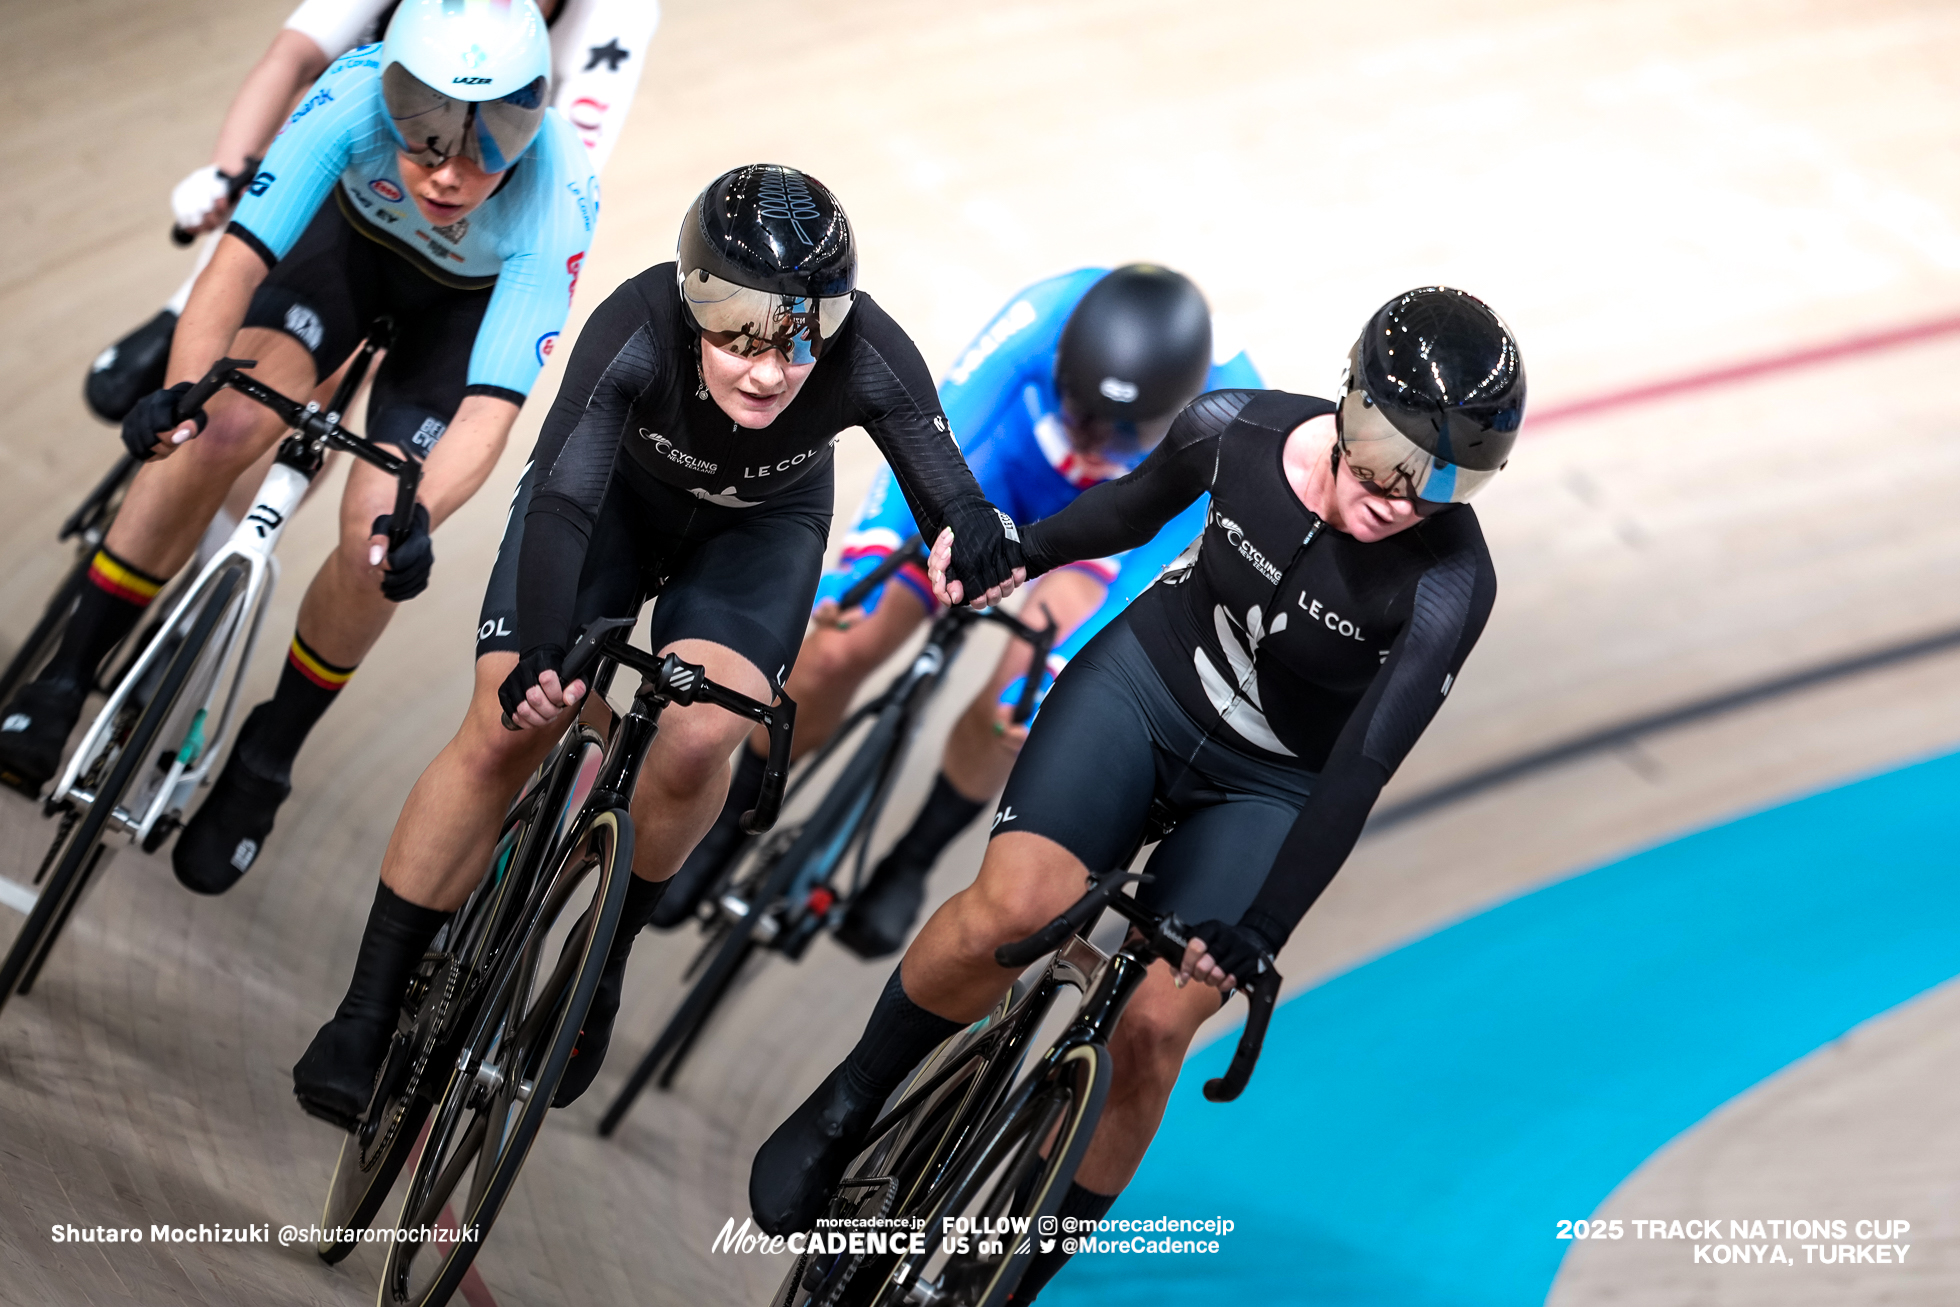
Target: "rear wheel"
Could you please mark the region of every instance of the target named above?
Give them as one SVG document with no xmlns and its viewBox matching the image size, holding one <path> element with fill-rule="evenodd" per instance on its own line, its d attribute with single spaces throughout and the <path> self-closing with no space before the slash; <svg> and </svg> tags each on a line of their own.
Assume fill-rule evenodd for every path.
<svg viewBox="0 0 1960 1307">
<path fill-rule="evenodd" d="M 555 862 L 542 913 L 522 948 L 506 960 L 471 1034 L 472 1049 L 462 1054 L 431 1114 L 431 1122 L 384 1265 L 379 1303 L 438 1307 L 456 1292 L 509 1193 L 555 1094 L 599 980 L 623 904 L 632 855 L 631 825 L 624 808 L 611 808 L 585 817 Z M 571 919 L 570 932 L 553 932 L 554 922 Z"/>
<path fill-rule="evenodd" d="M 51 854 L 52 868 L 29 915 L 0 966 L 0 1004 L 30 986 L 102 856 L 110 818 L 128 790 L 156 764 L 153 753 L 185 687 L 220 621 L 226 619 L 243 576 L 242 566 L 219 573 L 191 626 L 190 633 L 170 660 L 156 695 L 134 720 L 127 733 L 115 732 L 89 776 L 102 778 L 87 812 L 72 824 L 64 821 Z"/>
</svg>

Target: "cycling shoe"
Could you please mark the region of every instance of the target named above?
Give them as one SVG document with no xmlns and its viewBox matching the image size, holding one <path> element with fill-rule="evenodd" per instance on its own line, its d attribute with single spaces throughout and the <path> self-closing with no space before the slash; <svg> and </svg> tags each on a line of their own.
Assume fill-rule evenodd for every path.
<svg viewBox="0 0 1960 1307">
<path fill-rule="evenodd" d="M 897 861 L 894 855 L 889 855 L 878 864 L 864 890 L 852 901 L 834 934 L 840 943 L 864 959 L 878 959 L 895 953 L 903 946 L 923 906 L 926 884 L 931 868 Z"/>
<path fill-rule="evenodd" d="M 563 1108 L 576 1101 L 592 1084 L 603 1064 L 615 1020 L 621 1005 L 624 978 L 628 955 L 622 952 L 611 958 L 603 972 L 571 1055 L 553 1098 L 553 1108 Z"/>
<path fill-rule="evenodd" d="M 22 686 L 0 714 L 0 782 L 36 798 L 43 784 L 58 771 L 67 741 L 79 717 L 87 695 L 86 687 L 64 681 L 35 681 Z"/>
<path fill-rule="evenodd" d="M 89 408 L 104 421 L 118 424 L 140 399 L 164 387 L 168 360 L 178 315 L 166 308 L 97 355 L 85 380 L 84 395 Z"/>
<path fill-rule="evenodd" d="M 293 1069 L 294 1093 L 301 1107 L 310 1115 L 350 1131 L 356 1127 L 372 1096 L 375 1077 L 389 1046 L 394 1027 L 392 1022 L 369 1022 L 336 1014 L 317 1034 Z"/>
<path fill-rule="evenodd" d="M 230 889 L 255 862 L 273 828 L 278 808 L 291 793 L 290 782 L 263 777 L 248 768 L 235 747 L 207 798 L 181 832 L 172 851 L 173 870 L 180 883 L 197 894 L 218 895 Z"/>
<path fill-rule="evenodd" d="M 758 1225 L 769 1235 L 783 1235 L 813 1229 L 853 1159 L 864 1149 L 867 1134 L 881 1112 L 887 1095 L 866 1093 L 853 1083 L 846 1065 L 840 1064 L 809 1098 L 779 1126 L 759 1150 L 753 1163 L 749 1189 L 750 1203 Z"/>
</svg>

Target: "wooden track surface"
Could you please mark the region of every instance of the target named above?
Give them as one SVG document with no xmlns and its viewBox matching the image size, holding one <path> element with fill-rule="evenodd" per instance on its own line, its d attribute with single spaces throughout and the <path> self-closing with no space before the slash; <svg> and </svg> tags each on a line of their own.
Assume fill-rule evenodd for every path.
<svg viewBox="0 0 1960 1307">
<path fill-rule="evenodd" d="M 1521 333 L 1539 406 L 1960 309 L 1960 164 L 1950 70 L 1960 51 L 1960 14 L 1935 3 L 1404 4 L 1390 21 L 1368 6 L 1141 1 L 932 7 L 878 0 L 821 5 L 670 0 L 631 126 L 606 178 L 604 216 L 574 318 L 623 278 L 667 256 L 685 202 L 720 169 L 762 157 L 807 167 L 845 197 L 866 250 L 863 280 L 941 368 L 1015 287 L 1068 267 L 1153 257 L 1192 274 L 1275 385 L 1326 392 L 1358 322 L 1393 291 L 1442 279 L 1488 297 Z M 372 1299 L 380 1257 L 366 1250 L 328 1271 L 304 1249 L 55 1245 L 50 1226 L 314 1221 L 337 1138 L 293 1107 L 288 1069 L 343 989 L 382 847 L 407 787 L 461 715 L 479 591 L 540 406 L 532 405 L 492 485 L 442 530 L 434 589 L 406 609 L 301 757 L 297 791 L 258 869 L 222 900 L 192 899 L 158 859 L 125 850 L 85 905 L 35 993 L 0 1021 L 0 1304 L 357 1303 Z M 1953 337 L 1526 433 L 1512 468 L 1478 503 L 1502 579 L 1497 616 L 1436 726 L 1395 782 L 1391 800 L 1603 725 L 1817 662 L 1960 624 L 1959 446 L 1950 396 L 1960 341 Z M 230 93 L 285 11 L 279 2 L 5 3 L 0 62 L 0 458 L 0 650 L 23 632 L 67 559 L 53 528 L 117 448 L 76 396 L 87 360 L 167 296 L 187 264 L 164 240 L 168 187 L 199 162 Z M 742 1216 L 752 1148 L 852 1042 L 885 973 L 821 941 L 801 967 L 769 965 L 742 988 L 672 1094 L 649 1097 L 611 1143 L 590 1127 L 671 996 L 685 941 L 648 938 L 637 952 L 615 1060 L 588 1098 L 549 1124 L 479 1265 L 499 1304 L 760 1302 L 782 1266 L 708 1254 L 724 1219 Z M 1960 656 L 1949 653 L 1758 705 L 1571 763 L 1369 838 L 1290 946 L 1281 968 L 1304 984 L 1519 891 L 1693 826 L 1937 749 L 1960 737 Z M 1802 1214 L 1909 1216 L 1922 1259 L 1897 1276 L 1722 1284 L 1636 1247 L 1577 1249 L 1554 1296 L 1560 1304 L 1946 1301 L 1960 1277 L 1945 1102 L 1960 1053 L 1950 988 L 1885 1018 L 1731 1104 L 1636 1174 L 1608 1212 L 1665 1215 L 1790 1195 Z M 276 649 L 332 528 L 318 504 L 291 529 L 269 639 Z M 51 831 L 23 800 L 0 796 L 0 875 L 27 880 Z M 848 515 L 875 462 L 857 435 L 846 443 L 838 507 Z M 979 858 L 977 831 L 950 853 L 934 890 L 947 894 Z M 251 680 L 262 694 L 277 670 L 268 650 Z"/>
</svg>

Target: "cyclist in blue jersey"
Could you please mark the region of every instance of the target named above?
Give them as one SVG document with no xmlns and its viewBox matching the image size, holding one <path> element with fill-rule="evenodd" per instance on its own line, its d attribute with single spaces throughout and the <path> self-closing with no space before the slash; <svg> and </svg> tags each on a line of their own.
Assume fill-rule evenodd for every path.
<svg viewBox="0 0 1960 1307">
<path fill-rule="evenodd" d="M 1245 353 L 1214 365 L 1210 314 L 1199 288 L 1175 271 L 1142 263 L 1116 269 L 1086 268 L 1036 283 L 1017 294 L 958 359 L 940 385 L 940 398 L 963 452 L 989 499 L 1022 523 L 1053 515 L 1089 487 L 1128 473 L 1155 446 L 1177 410 L 1203 390 L 1263 384 Z M 918 529 L 888 470 L 879 472 L 844 543 L 842 558 L 821 582 L 814 629 L 806 639 L 787 688 L 798 705 L 797 753 L 819 747 L 839 724 L 858 686 L 938 608 L 922 570 L 908 566 L 858 611 L 839 613 L 836 599 Z M 839 927 L 838 939 L 867 958 L 898 950 L 922 906 L 926 879 L 941 853 L 1000 791 L 1027 730 L 1009 723 L 1011 691 L 1027 671 L 1030 651 L 1016 643 L 1004 653 L 989 682 L 954 726 L 929 797 L 911 827 L 879 864 Z M 1057 569 L 1034 588 L 1022 611 L 1038 624 L 1043 610 L 1057 625 L 1061 660 L 1124 609 L 1204 527 L 1204 505 L 1199 501 L 1138 549 Z M 654 923 L 671 926 L 685 920 L 739 843 L 738 821 L 760 786 L 763 754 L 745 750 L 722 815 L 671 885 Z"/>
<path fill-rule="evenodd" d="M 309 586 L 276 695 L 249 714 L 211 795 L 181 836 L 172 856 L 179 879 L 198 892 L 221 893 L 251 866 L 290 787 L 290 769 L 301 743 L 402 603 L 425 589 L 434 557 L 429 532 L 474 493 L 493 469 L 521 404 L 562 328 L 598 206 L 596 182 L 574 129 L 546 105 L 551 52 L 545 25 L 532 0 L 404 0 L 382 45 L 356 48 L 331 65 L 277 137 L 191 297 L 175 336 L 169 377 L 177 384 L 141 399 L 124 420 L 124 443 L 143 460 L 53 660 L 0 714 L 0 776 L 33 789 L 55 771 L 99 660 L 133 627 L 151 596 L 188 559 L 235 477 L 281 437 L 282 425 L 264 409 L 226 391 L 187 421 L 174 411 L 192 381 L 224 354 L 257 360 L 256 375 L 282 393 L 309 393 L 334 379 L 375 317 L 392 317 L 395 342 L 375 374 L 367 426 L 370 437 L 425 462 L 419 497 L 405 543 L 388 550 L 395 481 L 363 466 L 351 472 L 342 501 L 340 542 Z"/>
</svg>

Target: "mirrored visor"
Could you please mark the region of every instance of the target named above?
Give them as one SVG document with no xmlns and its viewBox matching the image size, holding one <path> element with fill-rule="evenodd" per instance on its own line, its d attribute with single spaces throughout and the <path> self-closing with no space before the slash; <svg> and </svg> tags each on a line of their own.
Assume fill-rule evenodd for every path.
<svg viewBox="0 0 1960 1307">
<path fill-rule="evenodd" d="M 1502 469 L 1475 470 L 1451 464 L 1426 452 L 1404 435 L 1379 410 L 1367 402 L 1359 386 L 1346 389 L 1336 417 L 1342 454 L 1355 477 L 1381 494 L 1436 505 L 1465 502 Z"/>
<path fill-rule="evenodd" d="M 698 269 L 680 276 L 681 293 L 705 341 L 740 357 L 752 357 L 772 348 L 782 352 L 790 364 L 812 363 L 820 358 L 847 318 L 853 303 L 852 294 L 820 298 L 799 297 L 743 287 Z"/>
<path fill-rule="evenodd" d="M 541 76 L 525 87 L 502 98 L 479 102 L 456 99 L 433 89 L 396 62 L 383 71 L 383 93 L 391 124 L 404 152 L 422 166 L 432 168 L 458 153 L 474 162 L 488 174 L 505 171 L 521 157 L 541 127 L 546 107 L 547 80 Z"/>
</svg>

